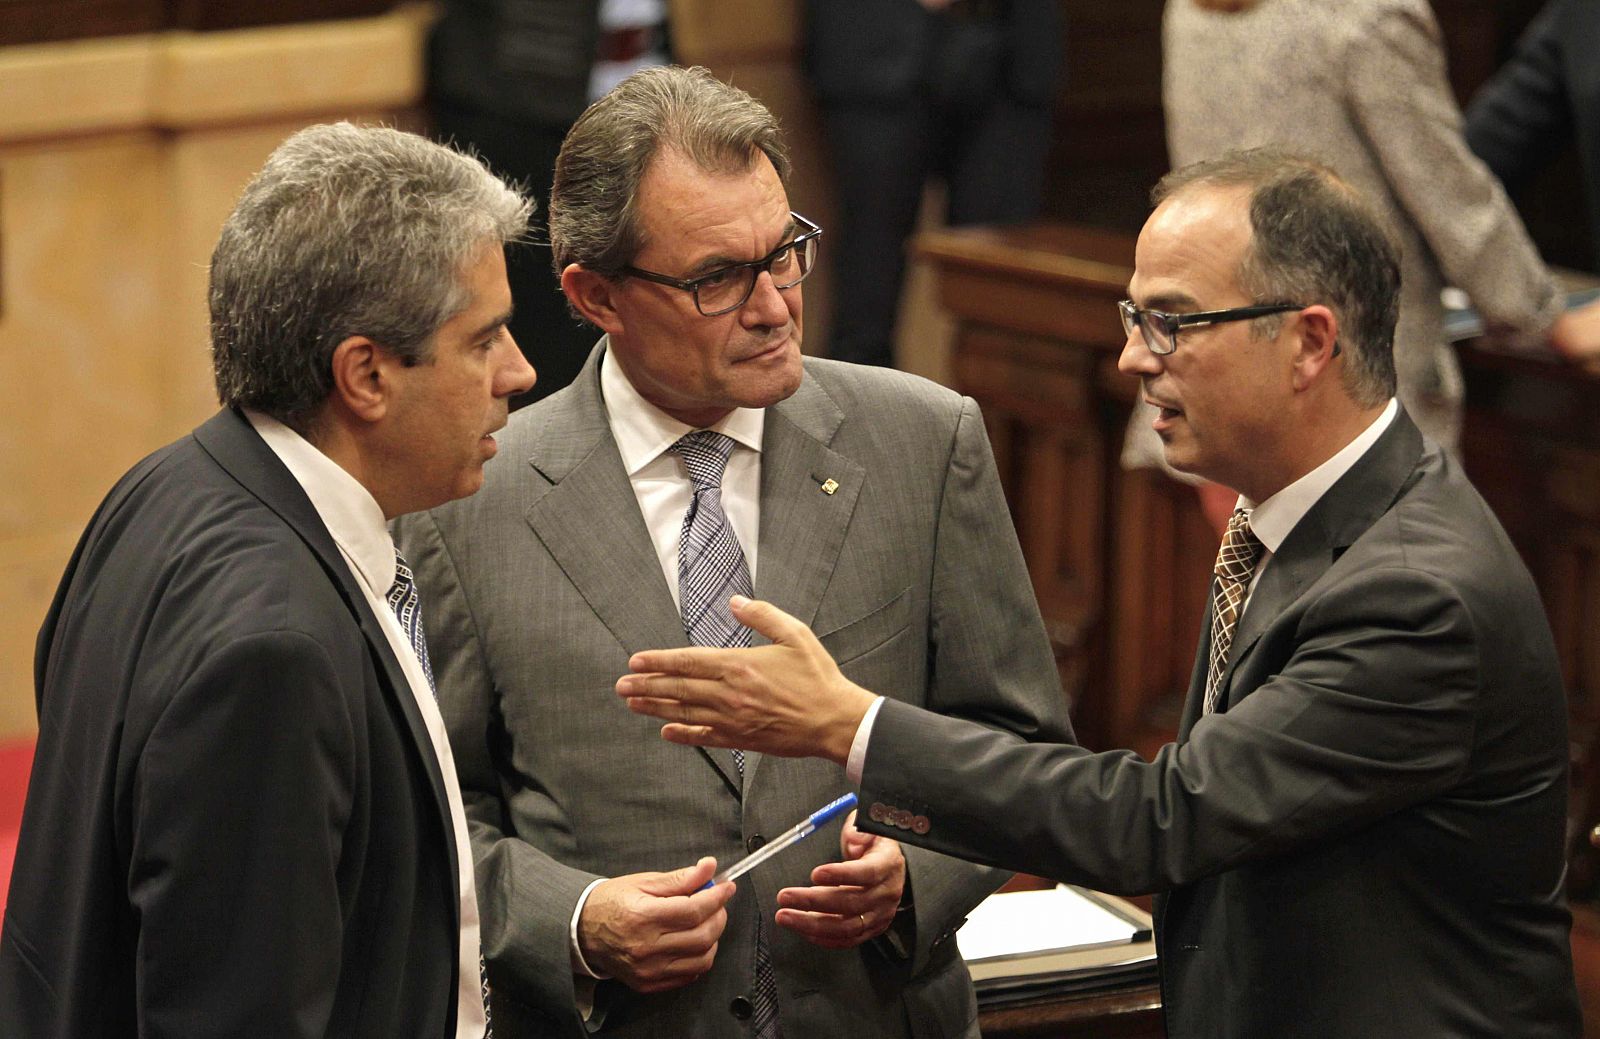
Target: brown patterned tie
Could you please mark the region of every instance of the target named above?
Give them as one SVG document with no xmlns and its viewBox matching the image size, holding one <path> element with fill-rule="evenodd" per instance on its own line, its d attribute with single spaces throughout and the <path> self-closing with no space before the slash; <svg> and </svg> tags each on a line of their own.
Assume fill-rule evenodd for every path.
<svg viewBox="0 0 1600 1039">
<path fill-rule="evenodd" d="M 1203 713 L 1212 713 L 1216 708 L 1222 676 L 1253 573 L 1264 552 L 1264 545 L 1250 529 L 1247 509 L 1237 509 L 1230 520 L 1220 548 L 1214 570 L 1216 580 L 1213 587 L 1211 637 Z"/>
</svg>

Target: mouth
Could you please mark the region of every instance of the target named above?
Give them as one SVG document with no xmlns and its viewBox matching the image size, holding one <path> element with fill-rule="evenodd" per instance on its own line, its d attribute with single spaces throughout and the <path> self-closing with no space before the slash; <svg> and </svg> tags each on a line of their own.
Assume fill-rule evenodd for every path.
<svg viewBox="0 0 1600 1039">
<path fill-rule="evenodd" d="M 771 342 L 763 343 L 758 351 L 740 359 L 734 363 L 744 363 L 770 361 L 781 357 L 786 351 L 791 341 L 791 337 L 787 334 Z"/>
<path fill-rule="evenodd" d="M 1145 402 L 1157 411 L 1157 415 L 1152 425 L 1158 432 L 1168 427 L 1183 415 L 1182 409 L 1176 407 L 1155 399 L 1145 396 Z"/>
</svg>

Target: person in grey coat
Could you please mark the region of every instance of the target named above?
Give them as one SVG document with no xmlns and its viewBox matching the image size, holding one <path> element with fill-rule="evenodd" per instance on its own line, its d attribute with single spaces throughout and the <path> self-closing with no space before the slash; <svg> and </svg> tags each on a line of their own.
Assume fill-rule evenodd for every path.
<svg viewBox="0 0 1600 1039">
<path fill-rule="evenodd" d="M 589 109 L 564 142 L 551 202 L 551 235 L 569 300 L 604 334 L 572 386 L 514 415 L 476 508 L 439 510 L 403 521 L 399 537 L 418 574 L 440 694 L 472 819 L 497 1036 L 584 1036 L 587 1028 L 618 1036 L 977 1036 L 975 994 L 952 935 L 969 909 L 999 885 L 1004 874 L 835 824 L 727 886 L 701 891 L 715 865 L 726 866 L 850 789 L 833 765 L 667 746 L 611 694 L 631 652 L 662 644 L 704 644 L 708 616 L 736 637 L 721 585 L 736 580 L 812 622 L 852 675 L 909 703 L 1002 728 L 1022 738 L 1070 740 L 1063 695 L 976 403 L 898 371 L 802 358 L 802 280 L 814 267 L 821 230 L 792 210 L 783 181 L 789 165 L 776 124 L 759 102 L 697 70 L 662 68 L 637 73 Z M 706 476 L 701 448 L 713 442 L 726 454 L 720 480 Z"/>
</svg>

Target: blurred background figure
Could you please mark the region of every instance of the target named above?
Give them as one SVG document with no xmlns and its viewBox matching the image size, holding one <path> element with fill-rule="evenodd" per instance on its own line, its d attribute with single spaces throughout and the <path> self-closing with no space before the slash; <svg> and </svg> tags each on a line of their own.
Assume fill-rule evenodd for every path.
<svg viewBox="0 0 1600 1039">
<path fill-rule="evenodd" d="M 1458 361 L 1444 334 L 1441 288 L 1459 286 L 1482 316 L 1490 337 L 1504 345 L 1552 349 L 1574 360 L 1600 354 L 1600 307 L 1562 313 L 1563 298 L 1498 181 L 1465 145 L 1461 115 L 1450 92 L 1438 26 L 1426 0 L 1354 0 L 1334 6 L 1310 0 L 1169 0 L 1163 20 L 1163 100 L 1171 162 L 1178 167 L 1234 148 L 1277 145 L 1319 158 L 1337 170 L 1382 210 L 1400 234 L 1403 250 L 1401 312 L 1395 347 L 1400 400 L 1425 434 L 1451 451 L 1459 449 L 1463 388 Z M 1142 403 L 1136 409 L 1122 461 L 1129 467 L 1160 465 L 1159 440 L 1149 425 L 1154 412 Z M 1233 493 L 1201 489 L 1208 518 L 1220 528 L 1233 504 Z"/>
<path fill-rule="evenodd" d="M 803 67 L 817 98 L 840 206 L 838 230 L 828 251 L 836 266 L 829 357 L 861 363 L 894 365 L 894 329 L 906 264 L 905 248 L 916 222 L 925 184 L 932 176 L 944 180 L 949 224 L 1018 223 L 1039 214 L 1061 58 L 1060 4 L 1050 0 L 809 0 L 804 7 Z"/>
<path fill-rule="evenodd" d="M 1571 142 L 1575 141 L 1582 170 L 1591 247 L 1588 262 L 1591 270 L 1600 269 L 1600 63 L 1594 59 L 1600 48 L 1600 5 L 1590 0 L 1550 0 L 1527 30 L 1506 66 L 1475 95 L 1466 113 L 1467 143 L 1514 194 Z"/>
<path fill-rule="evenodd" d="M 565 133 L 587 105 L 635 70 L 668 61 L 667 0 L 445 0 L 428 49 L 429 102 L 436 136 L 478 152 L 499 175 L 521 183 L 536 199 L 532 245 L 509 251 L 508 274 L 516 310 L 509 329 L 540 376 L 533 390 L 512 402 L 517 407 L 548 395 L 571 382 L 587 357 L 597 334 L 570 313 L 553 270 L 544 215 L 557 153 Z"/>
</svg>

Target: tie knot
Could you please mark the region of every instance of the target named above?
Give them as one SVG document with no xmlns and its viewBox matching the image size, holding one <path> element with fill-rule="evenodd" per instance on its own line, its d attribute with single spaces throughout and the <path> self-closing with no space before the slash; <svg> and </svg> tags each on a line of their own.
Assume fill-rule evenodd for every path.
<svg viewBox="0 0 1600 1039">
<path fill-rule="evenodd" d="M 1251 573 L 1264 551 L 1264 545 L 1250 528 L 1248 510 L 1237 508 L 1230 519 L 1219 552 L 1214 572 L 1220 578 L 1241 579 Z"/>
<path fill-rule="evenodd" d="M 682 437 L 669 449 L 681 456 L 691 480 L 699 490 L 720 488 L 726 466 L 734 446 L 734 441 L 725 435 L 708 430 L 697 430 Z"/>
</svg>

